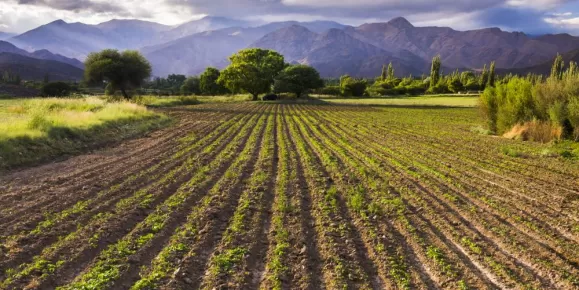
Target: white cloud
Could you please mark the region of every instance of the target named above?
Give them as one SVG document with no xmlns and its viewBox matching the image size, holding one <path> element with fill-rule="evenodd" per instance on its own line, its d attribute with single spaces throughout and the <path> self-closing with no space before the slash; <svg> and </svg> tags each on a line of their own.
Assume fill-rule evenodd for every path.
<svg viewBox="0 0 579 290">
<path fill-rule="evenodd" d="M 165 4 L 156 0 L 135 0 L 115 1 L 120 8 L 118 11 L 107 11 L 95 12 L 93 8 L 85 10 L 78 8 L 72 10 L 62 9 L 43 4 L 20 4 L 15 0 L 0 0 L 0 27 L 7 32 L 13 32 L 20 33 L 50 22 L 59 19 L 69 22 L 81 22 L 89 24 L 96 24 L 116 18 L 135 18 L 157 22 L 168 25 L 176 25 L 193 19 L 202 17 L 204 15 L 194 15 L 188 10 L 178 6 Z"/>
<path fill-rule="evenodd" d="M 531 8 L 538 10 L 543 10 L 543 11 L 551 9 L 568 2 L 572 2 L 572 0 L 507 0 L 506 3 L 507 5 L 515 7 L 530 8 Z"/>
</svg>

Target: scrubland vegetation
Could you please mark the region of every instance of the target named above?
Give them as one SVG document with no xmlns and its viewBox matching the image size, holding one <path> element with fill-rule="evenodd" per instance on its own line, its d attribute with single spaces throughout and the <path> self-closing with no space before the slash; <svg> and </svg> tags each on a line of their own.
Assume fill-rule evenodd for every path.
<svg viewBox="0 0 579 290">
<path fill-rule="evenodd" d="M 508 76 L 500 81 L 496 86 L 487 88 L 481 98 L 481 108 L 487 120 L 488 126 L 491 131 L 500 135 L 505 134 L 512 137 L 519 137 L 525 140 L 547 142 L 552 140 L 569 139 L 579 142 L 579 69 L 576 63 L 571 62 L 567 69 L 560 55 L 554 63 L 551 75 L 544 80 L 541 76 L 531 75 L 524 77 Z"/>
</svg>

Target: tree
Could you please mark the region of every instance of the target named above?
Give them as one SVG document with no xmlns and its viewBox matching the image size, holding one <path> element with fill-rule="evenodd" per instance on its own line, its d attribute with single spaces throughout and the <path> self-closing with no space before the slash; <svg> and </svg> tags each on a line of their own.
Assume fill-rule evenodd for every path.
<svg viewBox="0 0 579 290">
<path fill-rule="evenodd" d="M 387 69 L 385 65 L 383 65 L 382 70 L 381 76 L 380 79 L 381 81 L 385 81 L 386 80 L 388 75 L 387 73 Z"/>
<path fill-rule="evenodd" d="M 488 82 L 488 86 L 493 87 L 495 86 L 496 79 L 495 70 L 495 61 L 491 62 L 489 73 Z"/>
<path fill-rule="evenodd" d="M 198 77 L 188 77 L 184 82 L 180 89 L 181 94 L 184 95 L 193 95 L 191 94 L 199 95 L 201 94 L 200 83 L 200 78 Z"/>
<path fill-rule="evenodd" d="M 448 88 L 451 92 L 456 93 L 460 92 L 464 90 L 464 87 L 462 83 L 458 77 L 453 77 L 449 82 L 448 84 Z"/>
<path fill-rule="evenodd" d="M 387 79 L 391 81 L 394 80 L 395 76 L 394 74 L 394 70 L 392 62 L 390 62 L 388 67 L 387 78 Z"/>
<path fill-rule="evenodd" d="M 132 88 L 140 87 L 145 79 L 149 78 L 152 70 L 149 62 L 137 51 L 125 51 L 121 53 L 117 50 L 108 49 L 97 53 L 93 53 L 89 54 L 85 62 L 85 79 L 88 83 L 101 84 L 106 80 L 113 88 L 121 91 L 125 99 L 131 99 L 126 91 Z"/>
<path fill-rule="evenodd" d="M 441 60 L 440 56 L 437 56 L 433 58 L 432 62 L 430 80 L 430 89 L 434 89 L 438 83 L 440 79 Z"/>
<path fill-rule="evenodd" d="M 561 80 L 563 76 L 564 68 L 564 61 L 561 55 L 559 54 L 558 53 L 553 64 L 550 77 L 557 80 Z"/>
<path fill-rule="evenodd" d="M 476 78 L 474 73 L 471 71 L 465 71 L 460 74 L 460 80 L 463 85 L 464 85 L 468 83 Z"/>
<path fill-rule="evenodd" d="M 275 80 L 274 87 L 274 92 L 290 92 L 295 94 L 297 98 L 300 98 L 303 93 L 308 90 L 320 88 L 324 86 L 324 83 L 319 74 L 318 71 L 311 67 L 306 65 L 294 65 L 286 67 L 283 71 L 281 71 Z"/>
<path fill-rule="evenodd" d="M 486 88 L 488 82 L 489 76 L 489 72 L 488 72 L 486 64 L 485 64 L 483 68 L 483 70 L 480 76 L 480 80 L 479 84 L 482 91 L 483 90 Z"/>
<path fill-rule="evenodd" d="M 41 91 L 41 95 L 44 97 L 64 97 L 70 95 L 72 89 L 70 85 L 66 83 L 62 82 L 54 82 L 50 83 L 47 83 L 43 85 Z"/>
<path fill-rule="evenodd" d="M 217 82 L 223 85 L 231 91 L 235 91 L 242 90 L 252 95 L 254 101 L 258 99 L 258 95 L 269 92 L 276 76 L 285 68 L 284 56 L 272 50 L 265 50 L 256 48 L 242 50 L 230 57 L 231 64 L 222 72 Z"/>
<path fill-rule="evenodd" d="M 201 94 L 208 95 L 220 95 L 228 93 L 227 88 L 217 82 L 221 74 L 218 69 L 212 67 L 208 67 L 205 71 L 200 77 L 200 86 Z"/>
<path fill-rule="evenodd" d="M 170 74 L 167 78 L 167 82 L 171 89 L 175 91 L 179 91 L 182 86 L 187 78 L 185 75 Z"/>
<path fill-rule="evenodd" d="M 116 91 L 114 87 L 110 84 L 112 83 L 108 83 L 106 87 L 105 88 L 105 95 L 108 96 L 114 96 Z"/>
<path fill-rule="evenodd" d="M 345 75 L 340 78 L 340 85 L 341 91 L 344 96 L 363 96 L 365 92 L 367 87 L 367 83 L 366 80 L 353 79 L 349 75 Z"/>
</svg>

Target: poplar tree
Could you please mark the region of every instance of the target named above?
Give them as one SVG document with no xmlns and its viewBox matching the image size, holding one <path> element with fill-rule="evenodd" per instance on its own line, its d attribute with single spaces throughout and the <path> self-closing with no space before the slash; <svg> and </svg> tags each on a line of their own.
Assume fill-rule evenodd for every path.
<svg viewBox="0 0 579 290">
<path fill-rule="evenodd" d="M 440 77 L 441 61 L 440 56 L 437 56 L 433 58 L 432 62 L 430 80 L 430 88 L 433 89 L 438 83 L 440 79 Z"/>
<path fill-rule="evenodd" d="M 550 77 L 557 80 L 561 80 L 563 75 L 564 69 L 564 62 L 562 56 L 559 54 L 558 53 L 553 64 Z"/>
<path fill-rule="evenodd" d="M 489 73 L 488 81 L 488 85 L 491 87 L 494 87 L 495 85 L 496 80 L 495 69 L 495 61 L 491 62 Z"/>
</svg>

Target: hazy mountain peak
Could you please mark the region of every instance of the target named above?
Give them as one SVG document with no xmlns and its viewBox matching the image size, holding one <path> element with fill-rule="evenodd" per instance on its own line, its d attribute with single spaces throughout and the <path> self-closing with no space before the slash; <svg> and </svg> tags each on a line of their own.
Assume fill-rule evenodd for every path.
<svg viewBox="0 0 579 290">
<path fill-rule="evenodd" d="M 68 23 L 61 19 L 57 19 L 59 20 L 56 20 L 47 24 L 48 25 L 67 25 Z"/>
<path fill-rule="evenodd" d="M 386 24 L 402 29 L 414 28 L 414 27 L 406 18 L 402 17 L 398 17 L 391 20 Z"/>
</svg>

